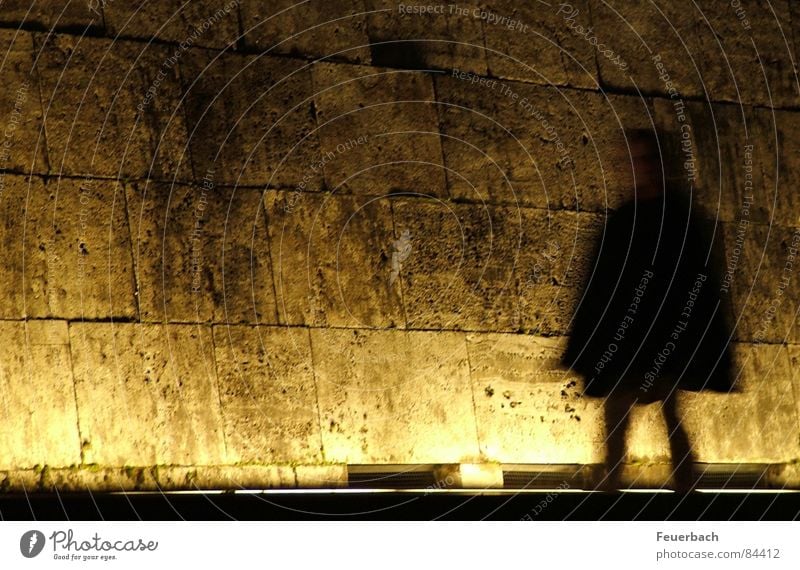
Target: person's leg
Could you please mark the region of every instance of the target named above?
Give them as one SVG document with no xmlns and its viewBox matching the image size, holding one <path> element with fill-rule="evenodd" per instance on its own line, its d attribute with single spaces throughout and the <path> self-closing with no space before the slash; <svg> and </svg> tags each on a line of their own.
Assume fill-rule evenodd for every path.
<svg viewBox="0 0 800 570">
<path fill-rule="evenodd" d="M 664 399 L 662 408 L 665 420 L 670 447 L 673 470 L 673 480 L 677 491 L 689 491 L 695 486 L 696 482 L 694 475 L 694 458 L 688 436 L 683 428 L 677 409 L 676 390 Z"/>
<path fill-rule="evenodd" d="M 620 479 L 625 451 L 625 436 L 629 422 L 631 409 L 635 399 L 626 394 L 611 394 L 604 400 L 604 413 L 606 453 L 605 465 L 606 469 L 606 477 L 601 483 L 600 487 L 606 490 L 617 490 L 620 486 Z"/>
</svg>

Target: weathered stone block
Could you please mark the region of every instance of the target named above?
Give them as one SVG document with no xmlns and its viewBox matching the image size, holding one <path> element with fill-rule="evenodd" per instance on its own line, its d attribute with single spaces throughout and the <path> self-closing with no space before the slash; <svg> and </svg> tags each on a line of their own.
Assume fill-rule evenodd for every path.
<svg viewBox="0 0 800 570">
<path fill-rule="evenodd" d="M 160 464 L 195 465 L 224 463 L 225 448 L 210 327 L 185 325 L 116 324 L 106 323 L 72 323 L 70 327 L 71 349 L 85 462 L 111 466 L 144 466 Z"/>
<path fill-rule="evenodd" d="M 320 189 L 322 175 L 311 168 L 320 160 L 312 97 L 313 92 L 308 64 L 300 60 L 267 56 L 245 56 L 238 54 L 193 50 L 182 58 L 181 63 L 187 119 L 190 125 L 189 142 L 196 179 L 201 179 L 210 168 L 216 172 L 220 184 L 289 187 L 305 184 L 305 189 Z"/>
<path fill-rule="evenodd" d="M 617 2 L 607 3 L 591 0 L 589 4 L 594 28 L 598 36 L 626 65 L 622 67 L 613 61 L 598 56 L 599 71 L 602 84 L 617 88 L 634 90 L 638 88 L 645 92 L 665 93 L 668 89 L 659 75 L 659 70 L 652 58 L 664 66 L 662 72 L 667 75 L 682 95 L 697 96 L 702 93 L 697 57 L 708 55 L 697 51 L 697 37 L 703 33 L 702 20 L 693 8 L 667 3 L 662 5 L 628 4 Z"/>
<path fill-rule="evenodd" d="M 516 305 L 514 311 L 515 318 L 514 323 L 518 323 L 517 329 L 527 332 L 549 336 L 568 334 L 570 330 L 572 318 L 582 299 L 583 291 L 579 288 L 556 286 L 548 284 L 530 285 L 523 282 L 520 286 Z"/>
<path fill-rule="evenodd" d="M 512 242 L 512 221 L 502 225 L 498 220 L 502 213 L 475 205 L 466 205 L 415 199 L 399 199 L 394 202 L 395 232 L 408 235 L 408 246 L 401 265 L 400 273 L 408 327 L 428 329 L 505 330 L 512 328 L 516 288 L 514 269 L 519 253 L 516 248 L 507 248 Z"/>
<path fill-rule="evenodd" d="M 697 202 L 710 218 L 737 223 L 743 219 L 751 222 L 774 223 L 789 226 L 797 223 L 798 200 L 797 193 L 792 191 L 800 182 L 794 164 L 800 126 L 794 112 L 767 109 L 736 105 L 685 102 L 685 110 L 677 100 L 656 99 L 655 104 L 657 122 L 673 137 L 673 142 L 682 145 L 676 157 L 684 163 L 675 164 L 685 178 L 689 172 L 685 167 L 690 160 L 697 172 L 692 188 Z"/>
<path fill-rule="evenodd" d="M 291 466 L 277 465 L 262 466 L 258 465 L 248 465 L 236 466 L 227 465 L 223 466 L 206 466 L 183 468 L 159 469 L 159 485 L 168 488 L 173 488 L 242 489 L 266 489 L 294 487 L 294 470 Z"/>
<path fill-rule="evenodd" d="M 0 474 L 0 488 L 7 492 L 29 492 L 38 486 L 41 480 L 41 471 L 38 469 L 19 469 L 6 471 Z"/>
<path fill-rule="evenodd" d="M 349 196 L 290 192 L 267 192 L 265 196 L 278 314 L 281 323 L 357 327 L 395 327 L 404 325 L 399 278 L 403 246 L 402 236 L 394 236 L 389 203 Z"/>
<path fill-rule="evenodd" d="M 191 176 L 185 149 L 187 138 L 183 113 L 179 105 L 179 89 L 176 64 L 171 58 L 182 57 L 167 46 L 61 35 L 35 36 L 40 54 L 35 65 L 40 76 L 50 168 L 60 174 L 189 180 Z"/>
<path fill-rule="evenodd" d="M 4 55 L 1 71 L 5 87 L 0 95 L 0 127 L 2 131 L 0 142 L 0 197 L 4 194 L 6 170 L 14 170 L 28 173 L 47 171 L 46 156 L 39 89 L 39 80 L 33 66 L 34 54 L 32 34 L 19 30 L 0 30 L 0 49 Z"/>
<path fill-rule="evenodd" d="M 488 460 L 509 463 L 590 463 L 603 461 L 602 448 L 596 444 L 603 439 L 601 418 L 602 402 L 582 396 L 578 378 L 571 372 L 560 367 L 559 360 L 564 347 L 563 339 L 538 337 L 527 335 L 483 334 L 467 334 L 467 343 L 482 455 Z"/>
<path fill-rule="evenodd" d="M 302 328 L 282 328 L 231 326 L 215 326 L 214 341 L 229 462 L 282 463 L 317 463 L 321 457 L 318 412 L 308 332 Z"/>
<path fill-rule="evenodd" d="M 518 302 L 515 308 L 516 320 L 523 329 L 534 329 L 548 335 L 563 334 L 582 294 L 582 288 L 593 268 L 595 243 L 603 236 L 603 216 L 594 214 L 524 208 L 516 210 L 509 208 L 499 208 L 496 227 L 506 240 L 500 247 L 518 252 L 514 265 L 517 276 L 517 294 Z"/>
<path fill-rule="evenodd" d="M 28 0 L 9 0 L 4 2 L 0 18 L 1 23 L 18 25 L 23 24 L 39 26 L 49 29 L 63 29 L 83 34 L 88 27 L 101 27 L 103 23 L 101 0 L 73 1 L 49 1 L 32 3 Z"/>
<path fill-rule="evenodd" d="M 326 461 L 353 463 L 440 463 L 473 462 L 479 457 L 466 348 L 463 336 L 455 333 L 313 329 L 311 333 L 315 373 L 319 398 L 321 431 Z"/>
<path fill-rule="evenodd" d="M 789 369 L 791 373 L 793 392 L 793 397 L 797 409 L 798 427 L 797 431 L 798 435 L 794 441 L 787 441 L 787 444 L 796 445 L 800 445 L 800 347 L 796 344 L 789 344 L 787 348 L 789 360 Z M 780 357 L 775 359 L 775 364 L 773 367 L 775 374 L 782 374 L 782 364 Z M 800 459 L 800 454 L 792 459 L 797 463 L 800 463 L 796 460 Z M 800 471 L 797 475 L 800 476 Z M 798 477 L 797 481 L 800 481 Z"/>
<path fill-rule="evenodd" d="M 214 187 L 213 176 L 193 186 L 152 183 L 135 183 L 126 185 L 127 202 L 133 239 L 133 256 L 136 267 L 139 304 L 142 321 L 193 322 L 238 322 L 275 324 L 277 320 L 265 216 L 261 204 L 262 192 L 244 188 Z"/>
<path fill-rule="evenodd" d="M 136 314 L 131 247 L 121 187 L 114 181 L 104 180 L 51 179 L 45 184 L 42 179 L 7 175 L 5 194 L 0 202 L 0 209 L 6 222 L 0 229 L 6 289 L 0 308 L 6 318 L 34 317 L 87 318 L 133 318 Z"/>
<path fill-rule="evenodd" d="M 495 203 L 600 211 L 618 206 L 632 195 L 632 165 L 625 138 L 625 129 L 651 126 L 649 103 L 636 97 L 613 96 L 587 91 L 566 90 L 498 80 L 474 84 L 467 78 L 457 75 L 436 77 L 436 91 L 440 101 L 444 159 L 448 172 L 448 190 L 453 197 Z"/>
<path fill-rule="evenodd" d="M 737 221 L 742 218 L 754 221 L 764 221 L 768 190 L 764 167 L 772 152 L 765 130 L 765 116 L 750 107 L 693 102 L 676 99 L 654 99 L 655 122 L 667 136 L 663 141 L 666 160 L 673 170 L 666 174 L 670 182 L 691 191 L 697 205 L 705 217 L 721 221 Z M 665 145 L 671 145 L 674 150 L 668 151 Z"/>
<path fill-rule="evenodd" d="M 536 3 L 521 3 L 508 0 L 489 0 L 477 11 L 477 16 L 483 19 L 490 73 L 494 76 L 542 84 L 566 85 L 574 87 L 598 88 L 597 65 L 595 61 L 595 49 L 590 41 L 592 36 L 580 36 L 592 25 L 586 0 L 548 5 Z M 469 14 L 474 18 L 476 14 L 474 8 Z"/>
<path fill-rule="evenodd" d="M 773 1 L 751 0 L 741 3 L 741 10 L 729 2 L 725 3 L 718 0 L 707 0 L 700 4 L 703 13 L 702 20 L 708 20 L 701 39 L 702 43 L 693 54 L 700 65 L 706 90 L 716 99 L 778 107 L 795 106 L 800 102 L 800 97 L 792 63 L 793 40 L 790 32 L 792 24 L 788 0 Z M 729 64 L 728 73 L 721 73 L 718 62 L 721 58 Z"/>
<path fill-rule="evenodd" d="M 792 383 L 792 366 L 785 346 L 737 344 L 735 348 L 735 372 L 741 392 L 730 394 L 706 393 L 684 393 L 681 400 L 685 423 L 699 461 L 714 463 L 777 463 L 797 459 L 800 455 L 800 440 L 798 429 L 797 402 Z"/>
<path fill-rule="evenodd" d="M 800 194 L 796 191 L 800 184 L 800 173 L 797 168 L 800 139 L 800 115 L 796 112 L 784 111 L 758 108 L 755 113 L 762 119 L 757 123 L 763 128 L 756 133 L 759 148 L 767 147 L 759 152 L 764 161 L 761 166 L 764 174 L 763 188 L 755 187 L 759 195 L 764 197 L 764 203 L 756 205 L 765 221 L 791 227 L 800 226 Z"/>
<path fill-rule="evenodd" d="M 218 2 L 203 0 L 188 2 L 180 0 L 171 0 L 155 2 L 148 0 L 136 0 L 132 2 L 107 1 L 103 7 L 104 19 L 108 33 L 114 37 L 132 37 L 150 40 L 154 38 L 183 44 L 189 47 L 209 47 L 224 48 L 235 43 L 239 35 L 239 3 L 234 0 Z"/>
<path fill-rule="evenodd" d="M 93 464 L 85 466 L 71 466 L 65 469 L 47 469 L 42 471 L 37 482 L 37 490 L 48 492 L 84 493 L 89 492 L 97 493 L 131 491 L 148 491 L 152 492 L 170 490 L 174 490 L 177 486 L 169 478 L 162 475 L 158 466 L 103 467 Z"/>
<path fill-rule="evenodd" d="M 302 488 L 326 488 L 347 487 L 347 466 L 342 464 L 337 465 L 297 465 L 294 469 L 296 486 Z"/>
<path fill-rule="evenodd" d="M 487 75 L 487 69 L 483 30 L 480 18 L 473 15 L 476 6 L 469 4 L 458 4 L 434 5 L 434 11 L 421 13 L 413 11 L 410 5 L 394 0 L 365 0 L 366 7 L 369 11 L 368 22 L 368 33 L 371 44 L 372 64 L 380 66 L 419 69 L 457 69 L 466 70 L 483 75 Z"/>
<path fill-rule="evenodd" d="M 366 19 L 363 0 L 339 0 L 335 2 L 320 0 L 298 3 L 291 0 L 273 0 L 267 3 L 260 0 L 243 0 L 241 7 L 244 44 L 249 48 L 255 48 L 271 53 L 281 53 L 304 57 L 342 59 L 360 63 L 369 63 L 370 59 L 366 29 Z"/>
<path fill-rule="evenodd" d="M 26 260 L 26 271 L 23 273 L 23 262 L 26 242 L 22 239 L 23 227 L 27 215 L 25 203 L 28 193 L 35 190 L 36 194 L 41 194 L 44 188 L 43 181 L 38 178 L 28 178 L 16 175 L 3 174 L 3 191 L 0 197 L 0 217 L 5 221 L 0 226 L 0 263 L 5 269 L 0 275 L 0 286 L 4 292 L 0 299 L 0 317 L 10 319 L 20 319 L 25 313 L 26 300 L 30 305 L 31 301 L 26 299 L 26 288 L 23 275 L 31 273 L 30 260 Z M 40 265 L 39 274 L 44 269 Z"/>
<path fill-rule="evenodd" d="M 469 204 L 449 204 L 403 199 L 394 202 L 395 229 L 399 233 L 408 232 L 410 248 L 401 268 L 403 294 L 409 328 L 449 328 L 492 331 L 514 331 L 534 328 L 549 334 L 563 333 L 571 314 L 571 304 L 591 262 L 589 258 L 600 226 L 600 218 L 592 215 L 530 209 L 492 208 Z"/>
<path fill-rule="evenodd" d="M 726 258 L 726 264 L 723 275 L 723 295 L 730 295 L 734 321 L 736 325 L 734 333 L 736 339 L 749 342 L 796 342 L 799 334 L 796 318 L 800 296 L 800 279 L 796 273 L 798 261 L 797 254 L 800 247 L 800 229 L 750 223 L 746 224 L 723 224 Z"/>
<path fill-rule="evenodd" d="M 16 322 L 0 321 L 0 341 L 4 347 L 4 356 L 0 363 L 0 421 L 4 427 L 0 434 L 0 469 L 30 468 L 36 466 L 65 466 L 81 462 L 80 441 L 67 333 L 66 321 L 44 321 Z"/>
<path fill-rule="evenodd" d="M 316 94 L 315 98 L 322 157 L 320 167 L 324 170 L 327 187 L 333 191 L 377 195 L 393 192 L 403 192 L 446 197 L 439 131 L 431 76 L 416 72 L 395 71 L 342 64 L 321 63 L 314 65 L 313 75 Z"/>
<path fill-rule="evenodd" d="M 729 3 L 711 0 L 685 5 L 680 3 L 636 4 L 591 0 L 590 5 L 595 32 L 630 65 L 625 70 L 597 54 L 603 84 L 616 88 L 663 94 L 673 87 L 685 96 L 709 98 L 714 101 L 729 101 L 780 106 L 797 105 L 798 95 L 795 80 L 789 63 L 791 53 L 789 4 L 787 0 L 768 3 L 761 0 L 743 1 L 741 13 Z"/>
</svg>

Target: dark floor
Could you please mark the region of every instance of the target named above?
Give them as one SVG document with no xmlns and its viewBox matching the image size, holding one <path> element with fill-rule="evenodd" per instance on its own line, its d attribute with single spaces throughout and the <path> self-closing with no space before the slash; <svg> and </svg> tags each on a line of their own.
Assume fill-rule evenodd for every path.
<svg viewBox="0 0 800 570">
<path fill-rule="evenodd" d="M 686 495 L 671 493 L 529 493 L 507 492 L 474 494 L 466 493 L 343 492 L 243 493 L 158 494 L 154 493 L 112 494 L 11 495 L 0 498 L 0 516 L 4 520 L 344 520 L 521 520 L 529 521 L 586 520 L 797 520 L 800 516 L 800 492 L 725 493 L 693 493 Z"/>
</svg>

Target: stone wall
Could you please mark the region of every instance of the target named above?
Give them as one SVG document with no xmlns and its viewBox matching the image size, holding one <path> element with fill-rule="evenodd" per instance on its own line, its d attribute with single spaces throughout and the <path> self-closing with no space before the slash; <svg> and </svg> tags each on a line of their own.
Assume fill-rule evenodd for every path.
<svg viewBox="0 0 800 570">
<path fill-rule="evenodd" d="M 477 4 L 433 4 L 431 13 L 390 0 L 230 1 L 125 2 L 121 0 L 55 1 L 5 0 L 0 17 L 0 129 L 1 341 L 0 487 L 9 488 L 152 488 L 343 485 L 352 464 L 595 464 L 603 461 L 602 403 L 580 397 L 581 380 L 557 364 L 606 213 L 629 195 L 632 176 L 622 128 L 658 126 L 686 140 L 687 176 L 693 176 L 696 204 L 724 238 L 741 394 L 685 396 L 681 403 L 700 462 L 770 465 L 774 486 L 800 485 L 799 282 L 794 255 L 799 242 L 800 88 L 795 68 L 800 40 L 800 3 L 793 0 L 630 3 L 576 0 L 568 4 L 490 0 Z M 657 405 L 638 409 L 630 439 L 632 465 L 666 465 L 669 450 Z"/>
</svg>

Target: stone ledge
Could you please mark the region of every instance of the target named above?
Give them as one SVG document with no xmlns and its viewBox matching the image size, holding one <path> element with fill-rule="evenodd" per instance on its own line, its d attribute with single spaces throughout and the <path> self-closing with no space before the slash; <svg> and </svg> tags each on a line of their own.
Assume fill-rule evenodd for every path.
<svg viewBox="0 0 800 570">
<path fill-rule="evenodd" d="M 48 492 L 55 489 L 61 492 L 78 492 L 90 490 L 96 492 L 146 491 L 229 490 L 312 488 L 334 488 L 346 486 L 347 474 L 345 465 L 255 465 L 147 466 L 106 467 L 93 464 L 85 464 L 66 468 L 51 468 L 47 466 L 36 466 L 31 469 L 0 471 L 0 493 L 27 492 Z"/>
<path fill-rule="evenodd" d="M 94 492 L 160 492 L 224 490 L 237 491 L 277 489 L 348 489 L 348 464 L 310 465 L 259 465 L 149 466 L 107 467 L 89 464 L 64 468 L 39 466 L 29 469 L 0 471 L 0 493 L 79 492 L 90 490 Z M 511 491 L 554 489 L 569 491 L 593 490 L 602 478 L 603 466 L 598 464 L 561 465 L 483 463 L 440 466 L 432 472 L 439 482 L 427 488 L 431 493 L 443 489 L 493 489 Z M 763 490 L 800 490 L 800 462 L 777 464 L 696 464 L 696 468 L 702 475 L 698 489 Z M 622 489 L 669 489 L 671 466 L 666 463 L 629 463 L 622 470 Z M 409 464 L 395 467 L 406 470 L 421 467 Z M 531 476 L 532 482 L 526 485 L 519 484 L 525 476 Z M 386 465 L 374 464 L 375 471 L 385 471 Z M 561 476 L 561 485 L 552 484 L 554 476 Z M 512 481 L 509 473 L 519 473 Z M 534 478 L 537 473 L 544 476 Z"/>
</svg>

